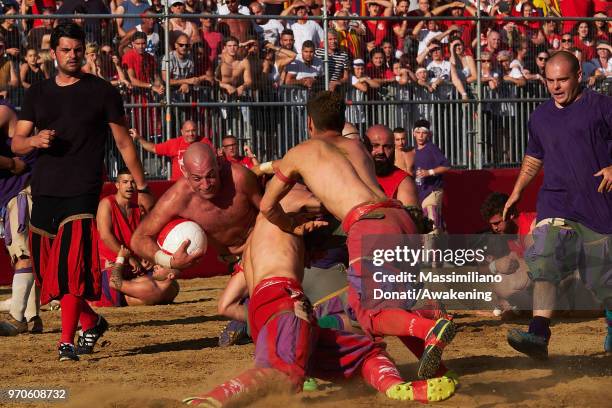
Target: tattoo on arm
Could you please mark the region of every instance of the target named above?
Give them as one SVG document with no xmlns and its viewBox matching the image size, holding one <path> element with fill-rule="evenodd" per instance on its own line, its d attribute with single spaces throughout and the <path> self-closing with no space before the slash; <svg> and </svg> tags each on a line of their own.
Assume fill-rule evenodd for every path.
<svg viewBox="0 0 612 408">
<path fill-rule="evenodd" d="M 119 291 L 121 289 L 123 281 L 123 275 L 122 277 L 123 268 L 124 264 L 116 263 L 112 265 L 110 283 L 113 288 Z"/>
</svg>

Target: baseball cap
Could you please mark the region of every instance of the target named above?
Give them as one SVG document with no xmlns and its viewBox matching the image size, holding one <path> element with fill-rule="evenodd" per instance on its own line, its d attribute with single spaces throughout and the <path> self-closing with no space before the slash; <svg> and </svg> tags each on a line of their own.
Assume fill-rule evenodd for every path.
<svg viewBox="0 0 612 408">
<path fill-rule="evenodd" d="M 502 13 L 510 13 L 511 9 L 510 5 L 508 1 L 503 1 L 499 2 L 499 12 Z"/>
<path fill-rule="evenodd" d="M 609 45 L 609 43 L 607 41 L 603 40 L 597 42 L 596 49 L 602 48 L 607 49 L 607 48 Z"/>
<path fill-rule="evenodd" d="M 175 5 L 176 4 L 185 4 L 185 1 L 183 0 L 169 0 L 169 7 L 171 7 Z"/>
<path fill-rule="evenodd" d="M 365 65 L 365 63 L 363 59 L 355 59 L 353 62 L 353 66 L 361 66 Z"/>
</svg>

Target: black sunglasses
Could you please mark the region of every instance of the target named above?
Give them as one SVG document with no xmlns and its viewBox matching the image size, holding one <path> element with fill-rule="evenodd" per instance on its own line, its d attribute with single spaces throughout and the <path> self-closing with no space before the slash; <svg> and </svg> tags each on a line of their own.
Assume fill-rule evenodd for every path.
<svg viewBox="0 0 612 408">
<path fill-rule="evenodd" d="M 186 48 L 190 47 L 190 44 L 184 43 L 176 43 L 176 45 L 177 47 Z"/>
<path fill-rule="evenodd" d="M 561 42 L 565 43 L 569 43 L 573 41 L 570 39 L 562 39 Z"/>
</svg>

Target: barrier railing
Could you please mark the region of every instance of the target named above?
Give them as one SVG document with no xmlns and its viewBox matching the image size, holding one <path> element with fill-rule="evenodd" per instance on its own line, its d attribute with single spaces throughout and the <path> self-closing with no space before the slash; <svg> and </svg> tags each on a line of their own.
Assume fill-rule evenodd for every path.
<svg viewBox="0 0 612 408">
<path fill-rule="evenodd" d="M 272 83 L 258 70 L 251 89 L 240 97 L 230 96 L 218 86 L 218 79 L 195 83 L 185 92 L 169 86 L 169 75 L 162 79 L 166 84 L 166 94 L 159 95 L 129 87 L 126 83 L 118 81 L 113 59 L 119 58 L 130 42 L 122 41 L 123 34 L 116 23 L 118 18 L 143 20 L 142 14 L 50 15 L 41 16 L 5 14 L 0 21 L 16 20 L 4 28 L 13 33 L 5 38 L 6 52 L 0 62 L 12 64 L 12 70 L 21 63 L 28 47 L 42 49 L 45 76 L 53 75 L 54 67 L 45 48 L 49 25 L 45 20 L 70 19 L 84 25 L 88 42 L 97 42 L 99 74 L 117 84 L 123 95 L 130 126 L 136 127 L 148 141 L 161 142 L 180 135 L 181 122 L 188 119 L 196 122 L 200 135 L 210 137 L 218 147 L 221 137 L 230 134 L 236 136 L 241 146 L 248 143 L 260 159 L 280 158 L 285 151 L 307 137 L 305 104 L 311 91 L 303 87 Z M 549 97 L 540 80 L 530 80 L 522 87 L 502 80 L 494 91 L 482 83 L 480 49 L 474 51 L 478 80 L 469 85 L 463 82 L 470 99 L 464 100 L 449 79 L 434 91 L 412 81 L 406 86 L 396 82 L 363 92 L 351 86 L 351 81 L 339 89 L 347 98 L 347 119 L 357 125 L 363 135 L 367 127 L 377 123 L 409 129 L 418 118 L 426 118 L 431 121 L 436 142 L 455 167 L 473 168 L 511 166 L 520 162 L 527 142 L 527 122 L 530 114 L 538 104 Z M 173 47 L 168 22 L 172 18 L 185 17 L 198 25 L 206 19 L 260 20 L 264 19 L 295 20 L 296 16 L 194 15 L 176 15 L 163 8 L 156 13 L 147 12 L 161 38 L 154 49 L 146 49 L 156 57 L 159 68 L 168 59 Z M 366 16 L 334 17 L 325 13 L 321 16 L 306 18 L 321 23 L 325 30 L 334 22 L 343 20 L 436 21 L 475 21 L 476 33 L 484 32 L 485 25 L 499 22 L 499 18 L 488 16 L 375 17 Z M 142 150 L 141 155 L 148 176 L 152 178 L 167 178 L 170 164 L 164 159 Z M 0 77 L 0 92 L 5 91 L 9 100 L 19 108 L 24 90 L 21 81 L 3 83 Z M 559 18 L 529 18 L 503 17 L 506 22 L 584 21 L 609 23 L 610 19 L 573 17 Z M 200 75 L 207 64 L 209 52 L 201 43 L 195 43 L 190 54 Z M 328 41 L 322 41 L 324 70 L 318 83 L 319 89 L 329 87 L 331 61 L 328 54 Z M 610 94 L 612 78 L 601 75 L 587 85 L 599 92 Z M 111 146 L 107 152 L 108 173 L 112 178 L 120 165 L 120 157 Z M 526 41 L 527 53 L 533 73 L 534 51 L 541 50 L 531 41 Z M 253 56 L 255 62 L 262 65 L 266 55 L 264 51 Z M 415 71 L 416 63 L 410 61 L 400 68 Z M 33 21 L 43 21 L 42 28 L 32 31 Z"/>
</svg>

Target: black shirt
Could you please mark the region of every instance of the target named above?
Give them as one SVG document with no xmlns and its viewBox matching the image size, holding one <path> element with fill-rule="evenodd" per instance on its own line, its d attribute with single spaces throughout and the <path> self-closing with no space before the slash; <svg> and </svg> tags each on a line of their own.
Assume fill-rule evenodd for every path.
<svg viewBox="0 0 612 408">
<path fill-rule="evenodd" d="M 108 122 L 121 123 L 124 116 L 123 102 L 118 91 L 106 81 L 90 74 L 85 74 L 77 83 L 67 86 L 58 86 L 53 78 L 35 84 L 27 89 L 18 119 L 32 122 L 38 131 L 45 129 L 56 130 L 55 137 L 48 149 L 40 149 L 37 164 L 32 176 L 32 194 L 56 197 L 73 197 L 88 194 L 99 194 L 102 185 L 105 148 L 108 132 Z"/>
</svg>

